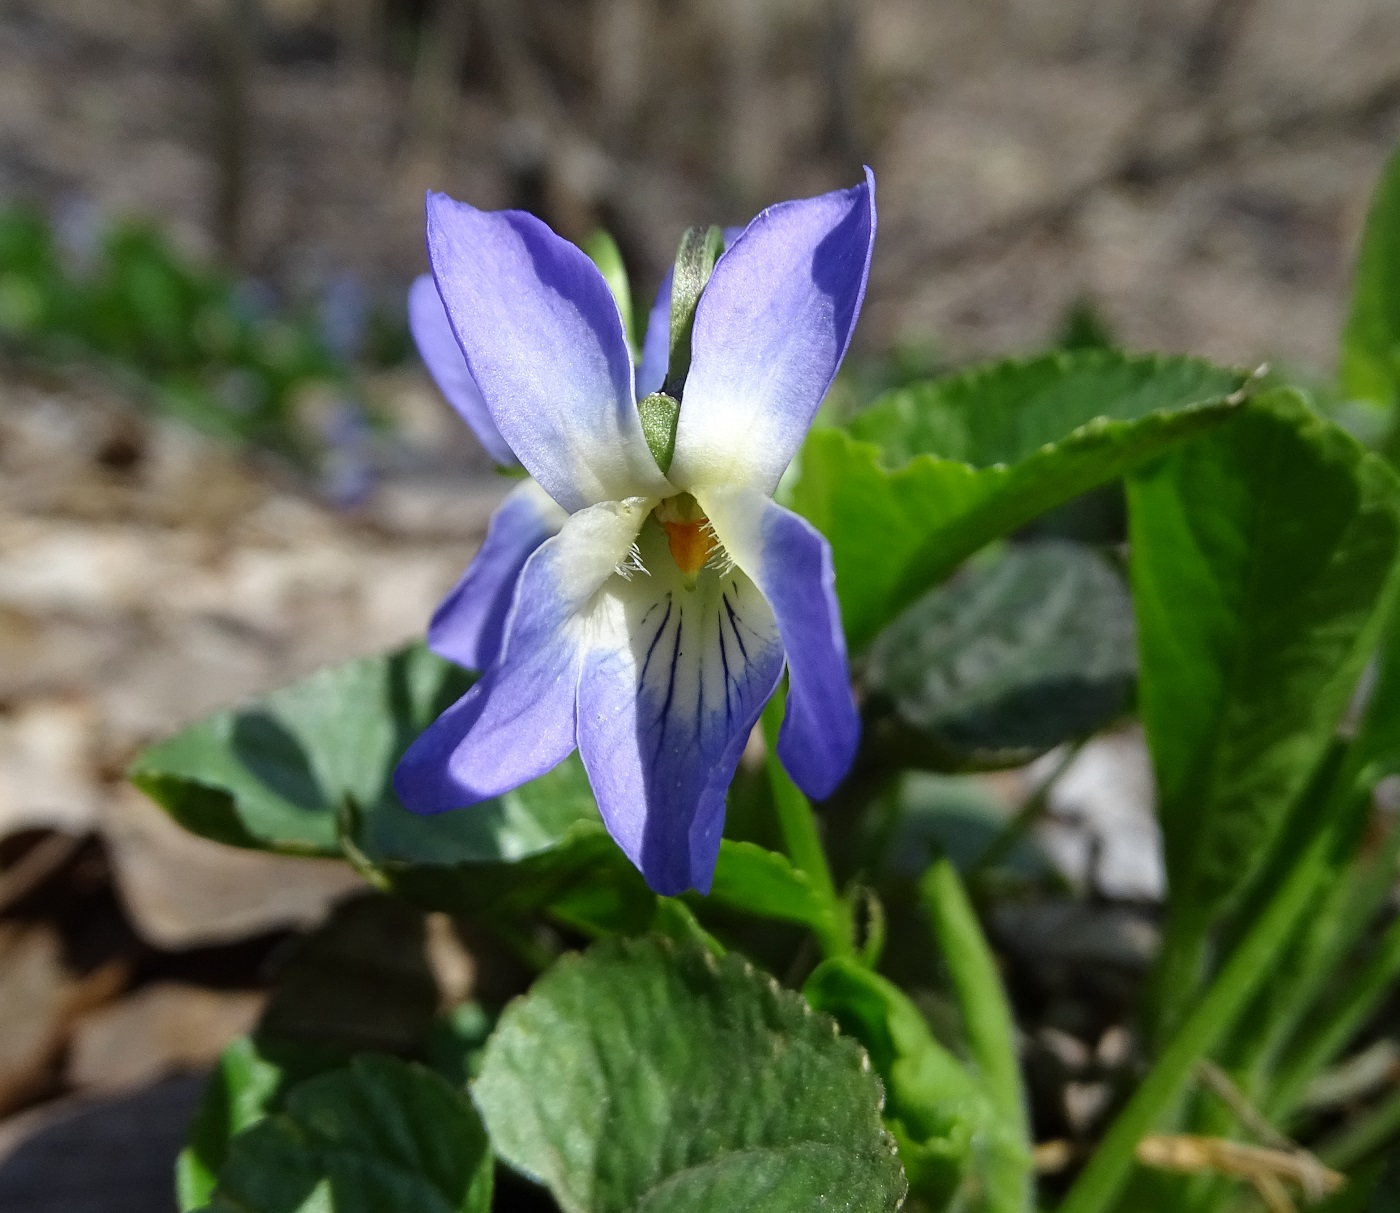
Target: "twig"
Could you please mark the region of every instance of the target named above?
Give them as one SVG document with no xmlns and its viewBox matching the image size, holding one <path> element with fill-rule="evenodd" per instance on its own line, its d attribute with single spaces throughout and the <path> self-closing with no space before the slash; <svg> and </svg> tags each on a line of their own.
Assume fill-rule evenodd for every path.
<svg viewBox="0 0 1400 1213">
<path fill-rule="evenodd" d="M 599 211 L 607 204 L 619 212 L 628 200 L 615 188 L 620 175 L 612 157 L 595 141 L 583 133 L 553 89 L 549 78 L 529 51 L 519 0 L 477 0 L 483 38 L 502 78 L 511 115 L 507 130 L 507 149 L 517 180 L 517 205 L 547 209 L 553 225 L 563 232 L 581 235 L 598 225 Z M 623 247 L 628 243 L 613 214 L 608 225 Z"/>
<path fill-rule="evenodd" d="M 213 36 L 217 78 L 214 128 L 215 158 L 218 167 L 214 227 L 223 254 L 229 265 L 239 266 L 245 253 L 250 131 L 251 83 L 257 15 L 256 0 L 223 0 L 219 14 L 214 19 Z"/>
<path fill-rule="evenodd" d="M 1271 1150 L 1291 1155 L 1297 1160 L 1301 1185 L 1309 1203 L 1318 1201 L 1333 1189 L 1329 1177 L 1336 1175 L 1313 1155 L 1273 1125 L 1254 1105 L 1226 1071 L 1208 1058 L 1203 1058 L 1197 1063 L 1196 1072 L 1198 1078 L 1224 1103 L 1243 1127 Z M 1268 1199 L 1261 1187 L 1260 1194 L 1268 1203 Z"/>
<path fill-rule="evenodd" d="M 1313 1077 L 1304 1090 L 1298 1105 L 1301 1110 L 1316 1111 L 1344 1107 L 1366 1098 L 1400 1078 L 1400 1045 L 1388 1038 L 1382 1038 L 1343 1062 Z"/>
<path fill-rule="evenodd" d="M 1319 1153 L 1331 1166 L 1347 1169 L 1393 1142 L 1400 1133 L 1400 1089 L 1397 1089 L 1320 1144 Z"/>
<path fill-rule="evenodd" d="M 1153 1134 L 1140 1139 L 1134 1153 L 1140 1163 L 1153 1168 L 1190 1174 L 1209 1172 L 1237 1176 L 1251 1182 L 1269 1207 L 1280 1211 L 1294 1208 L 1281 1185 L 1282 1179 L 1296 1184 L 1311 1202 L 1338 1190 L 1347 1182 L 1344 1176 L 1328 1168 L 1310 1156 L 1294 1150 L 1283 1150 L 1245 1144 L 1227 1139 L 1184 1134 L 1180 1135 Z"/>
<path fill-rule="evenodd" d="M 336 13 L 339 39 L 345 63 L 361 69 L 380 66 L 384 45 L 385 21 L 384 0 L 337 0 Z"/>
<path fill-rule="evenodd" d="M 1243 1127 L 1265 1145 L 1278 1150 L 1301 1152 L 1301 1148 L 1267 1120 L 1223 1069 L 1210 1059 L 1202 1059 L 1197 1064 L 1196 1075 L 1212 1092 L 1223 1101 Z"/>
<path fill-rule="evenodd" d="M 458 76 L 467 51 L 471 12 L 470 0 L 438 0 L 429 19 L 423 26 L 412 86 L 413 133 L 409 143 L 425 150 L 433 158 L 443 158 L 449 150 L 458 94 Z"/>
</svg>

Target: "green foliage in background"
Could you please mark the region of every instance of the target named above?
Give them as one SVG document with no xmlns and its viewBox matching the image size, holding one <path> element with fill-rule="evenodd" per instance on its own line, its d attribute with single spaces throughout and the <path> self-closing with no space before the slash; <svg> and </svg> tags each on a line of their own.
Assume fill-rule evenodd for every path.
<svg viewBox="0 0 1400 1213">
<path fill-rule="evenodd" d="M 273 307 L 256 286 L 183 255 L 160 231 L 144 222 L 122 222 L 92 233 L 93 250 L 63 250 L 50 223 L 31 208 L 0 208 L 0 352 L 57 363 L 83 363 L 97 367 L 135 397 L 219 437 L 275 451 L 302 463 L 311 463 L 327 439 L 303 413 L 307 396 L 317 387 L 354 400 L 358 394 L 354 367 L 328 341 L 314 308 Z M 373 313 L 363 318 L 365 354 L 372 360 L 401 360 L 408 351 L 402 328 Z"/>
</svg>

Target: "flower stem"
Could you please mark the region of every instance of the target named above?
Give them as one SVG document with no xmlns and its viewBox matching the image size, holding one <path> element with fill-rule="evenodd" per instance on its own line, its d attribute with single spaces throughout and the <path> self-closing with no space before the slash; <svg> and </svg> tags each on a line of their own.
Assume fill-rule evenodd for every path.
<svg viewBox="0 0 1400 1213">
<path fill-rule="evenodd" d="M 762 726 L 766 747 L 766 764 L 776 812 L 785 846 L 793 866 L 803 874 L 829 909 L 829 924 L 823 929 L 813 928 L 825 956 L 851 956 L 855 953 L 850 908 L 837 891 L 822 843 L 816 818 L 809 801 L 788 775 L 777 755 L 777 741 L 785 710 L 785 697 L 781 691 L 771 698 L 762 715 Z"/>
</svg>

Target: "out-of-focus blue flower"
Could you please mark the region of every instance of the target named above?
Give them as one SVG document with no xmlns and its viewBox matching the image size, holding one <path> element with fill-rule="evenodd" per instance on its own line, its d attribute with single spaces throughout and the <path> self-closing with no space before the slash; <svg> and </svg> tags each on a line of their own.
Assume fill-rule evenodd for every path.
<svg viewBox="0 0 1400 1213">
<path fill-rule="evenodd" d="M 333 274 L 326 288 L 320 311 L 320 326 L 327 348 L 341 361 L 352 362 L 358 359 L 363 347 L 369 319 L 370 301 L 366 290 L 360 278 L 347 270 Z"/>
<path fill-rule="evenodd" d="M 413 285 L 410 319 L 421 353 L 444 392 L 498 462 L 520 462 L 533 478 L 511 492 L 494 517 L 482 550 L 433 618 L 428 641 L 435 652 L 484 672 L 475 686 L 415 741 L 396 771 L 395 786 L 407 807 L 424 813 L 460 808 L 503 793 L 549 770 L 578 746 L 608 830 L 656 891 L 667 894 L 710 886 L 723 824 L 725 794 L 751 730 L 787 667 L 789 700 L 777 752 L 799 786 L 816 799 L 830 794 L 853 760 L 858 734 L 829 546 L 810 524 L 771 500 L 848 347 L 864 295 L 875 231 L 874 182 L 870 173 L 856 188 L 769 207 L 734 238 L 715 266 L 695 313 L 689 369 L 682 385 L 666 384 L 681 400 L 671 463 L 663 473 L 644 434 L 636 399 L 660 387 L 667 368 L 669 292 L 664 286 L 635 372 L 617 306 L 600 273 L 582 252 L 525 212 L 483 212 L 435 193 L 428 198 L 428 246 L 433 275 Z"/>
<path fill-rule="evenodd" d="M 103 216 L 100 207 L 90 198 L 81 194 L 69 193 L 61 196 L 53 208 L 52 221 L 55 243 L 64 267 L 71 276 L 78 279 L 89 279 L 97 268 L 101 255 L 104 230 Z"/>
<path fill-rule="evenodd" d="M 351 509 L 364 503 L 373 492 L 375 485 L 375 469 L 372 454 L 372 430 L 362 408 L 351 400 L 337 399 L 327 411 L 320 426 L 325 444 L 321 457 L 320 475 L 322 495 L 339 508 Z"/>
</svg>

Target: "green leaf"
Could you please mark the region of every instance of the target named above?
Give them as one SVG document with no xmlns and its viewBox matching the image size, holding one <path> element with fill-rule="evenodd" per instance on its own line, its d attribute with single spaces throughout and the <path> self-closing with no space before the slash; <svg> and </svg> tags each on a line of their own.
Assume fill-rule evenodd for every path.
<svg viewBox="0 0 1400 1213">
<path fill-rule="evenodd" d="M 653 940 L 608 942 L 562 960 L 506 1011 L 489 1043 L 474 1092 L 499 1157 L 548 1186 L 564 1213 L 687 1213 L 723 1209 L 738 1213 L 786 1213 L 826 1206 L 861 1213 L 897 1209 L 907 1186 L 879 1117 L 880 1087 L 855 1043 L 836 1036 L 831 1021 L 732 954 L 719 961 L 708 952 Z"/>
<path fill-rule="evenodd" d="M 741 912 L 820 929 L 830 926 L 831 907 L 806 874 L 794 868 L 786 856 L 747 842 L 726 839 L 721 842 L 720 855 L 708 900 Z M 698 905 L 704 901 L 696 895 L 692 900 Z"/>
<path fill-rule="evenodd" d="M 1131 575 L 1139 627 L 1141 711 L 1157 775 L 1169 887 L 1168 969 L 1174 932 L 1185 940 L 1183 968 L 1162 977 L 1177 997 L 1189 999 L 1197 965 L 1189 954 L 1212 919 L 1261 867 L 1284 819 L 1322 757 L 1376 638 L 1400 538 L 1400 485 L 1382 461 L 1307 408 L 1296 393 L 1282 389 L 1261 397 L 1228 425 L 1146 470 L 1130 482 Z"/>
<path fill-rule="evenodd" d="M 1393 617 L 1388 623 L 1376 655 L 1376 680 L 1368 699 L 1353 745 L 1352 761 L 1359 773 L 1358 789 L 1368 792 L 1383 778 L 1400 772 L 1400 618 Z"/>
<path fill-rule="evenodd" d="M 824 533 L 832 545 L 844 621 L 853 650 L 863 647 L 881 627 L 988 541 L 1012 531 L 1051 508 L 1124 473 L 1180 441 L 1224 420 L 1243 400 L 1244 375 L 1192 360 L 1126 356 L 1106 350 L 1052 354 L 1034 361 L 999 363 L 988 369 L 890 392 L 852 423 L 851 435 L 838 430 L 814 430 L 804 447 L 793 505 Z"/>
<path fill-rule="evenodd" d="M 596 266 L 604 278 L 617 304 L 629 344 L 635 349 L 640 339 L 636 331 L 633 302 L 628 273 L 620 251 L 613 237 L 605 229 L 597 229 L 582 244 L 583 250 Z"/>
<path fill-rule="evenodd" d="M 842 1031 L 863 1043 L 888 1090 L 887 1123 L 897 1141 L 913 1191 L 936 1208 L 945 1207 L 960 1189 L 984 1188 L 994 1195 L 988 1207 L 1010 1211 L 1022 1209 L 1031 1156 L 1017 1126 L 1001 1119 L 986 1089 L 931 1033 L 922 1013 L 897 986 L 852 960 L 838 957 L 823 962 L 809 977 L 803 992 L 815 1008 L 835 1017 Z"/>
<path fill-rule="evenodd" d="M 817 891 L 812 882 L 783 855 L 748 842 L 722 839 L 712 886 L 708 894 L 687 893 L 684 898 L 691 910 L 702 912 L 711 905 L 742 913 L 806 926 L 819 934 L 833 928 L 833 905 Z M 549 899 L 549 911 L 556 919 L 598 937 L 613 934 L 642 934 L 655 928 L 658 903 L 669 900 L 657 897 L 615 847 L 610 856 L 589 872 L 589 880 L 561 888 Z"/>
<path fill-rule="evenodd" d="M 1400 152 L 1389 159 L 1373 196 L 1354 270 L 1350 309 L 1342 336 L 1339 371 L 1342 388 L 1352 398 L 1393 406 L 1400 398 Z"/>
<path fill-rule="evenodd" d="M 1136 664 L 1134 621 L 1128 590 L 1114 568 L 1090 548 L 1060 540 L 1013 545 L 996 561 L 974 563 L 910 608 L 875 640 L 865 671 L 872 705 L 887 703 L 900 724 L 918 736 L 920 749 L 933 747 L 981 765 L 998 760 L 1021 763 L 1067 740 L 1089 735 L 1121 713 L 1130 699 Z"/>
<path fill-rule="evenodd" d="M 207 1083 L 190 1130 L 188 1142 L 176 1162 L 176 1194 L 181 1213 L 205 1207 L 212 1195 L 219 1172 L 225 1162 L 232 1139 L 279 1108 L 289 1089 L 298 1082 L 344 1063 L 342 1058 L 329 1058 L 322 1049 L 250 1036 L 237 1039 L 224 1050 Z"/>
<path fill-rule="evenodd" d="M 1245 374 L 1192 358 L 1132 355 L 1098 349 L 1052 353 L 1030 360 L 1006 360 L 945 379 L 928 381 L 885 394 L 849 424 L 854 437 L 880 445 L 885 466 L 898 467 L 925 453 L 983 468 L 1018 463 L 1099 418 L 1128 422 L 1224 397 L 1244 386 Z"/>
<path fill-rule="evenodd" d="M 575 756 L 528 785 L 465 811 L 429 816 L 413 815 L 400 804 L 389 783 L 395 764 L 414 737 L 469 686 L 468 674 L 417 645 L 389 654 L 355 661 L 322 671 L 238 709 L 217 713 L 138 756 L 129 777 L 191 831 L 228 844 L 295 854 L 340 856 L 339 831 L 351 828 L 356 851 L 367 862 L 385 869 L 385 880 L 405 893 L 442 898 L 452 909 L 475 905 L 494 895 L 507 870 L 532 860 L 543 883 L 574 873 L 614 849 L 604 830 L 581 763 Z M 525 873 L 509 872 L 509 883 Z"/>
<path fill-rule="evenodd" d="M 488 1213 L 493 1181 L 491 1152 L 480 1119 L 467 1095 L 427 1069 L 388 1058 L 368 1055 L 356 1058 L 349 1068 L 303 1082 L 287 1096 L 285 1111 L 263 1119 L 234 1139 L 209 1207 L 210 1213 L 434 1213 Z"/>
<path fill-rule="evenodd" d="M 431 1068 L 455 1086 L 465 1086 L 479 1071 L 481 1057 L 495 1021 L 492 1015 L 477 1002 L 459 1003 L 443 1013 L 436 1022 L 427 1044 L 426 1055 Z"/>
</svg>

